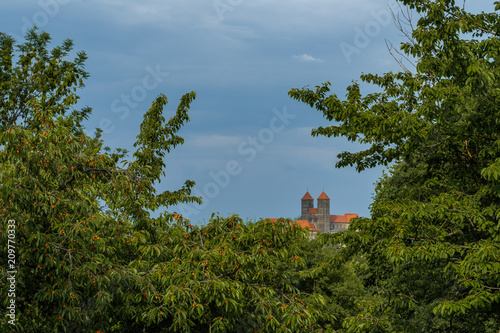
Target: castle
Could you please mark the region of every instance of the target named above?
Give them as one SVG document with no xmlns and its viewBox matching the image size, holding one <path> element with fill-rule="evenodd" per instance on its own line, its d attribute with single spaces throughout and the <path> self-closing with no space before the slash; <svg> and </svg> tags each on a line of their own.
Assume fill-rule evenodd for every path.
<svg viewBox="0 0 500 333">
<path fill-rule="evenodd" d="M 317 199 L 317 208 L 314 207 L 314 200 L 307 190 L 301 201 L 301 220 L 306 220 L 309 224 L 313 223 L 317 230 L 321 233 L 325 233 L 336 232 L 348 229 L 349 225 L 351 219 L 359 217 L 359 214 L 348 213 L 344 215 L 330 215 L 330 199 L 324 191 L 323 191 Z"/>
</svg>

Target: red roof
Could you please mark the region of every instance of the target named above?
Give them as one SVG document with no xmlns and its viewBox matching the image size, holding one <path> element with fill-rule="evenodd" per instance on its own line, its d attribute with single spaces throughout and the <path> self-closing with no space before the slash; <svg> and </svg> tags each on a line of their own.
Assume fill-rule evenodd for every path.
<svg viewBox="0 0 500 333">
<path fill-rule="evenodd" d="M 318 208 L 312 208 L 309 210 L 309 214 L 317 214 L 318 212 Z"/>
<path fill-rule="evenodd" d="M 295 220 L 295 222 L 301 226 L 303 228 L 309 227 L 309 231 L 318 231 L 313 223 L 310 223 L 306 220 Z"/>
<path fill-rule="evenodd" d="M 330 215 L 330 222 L 339 223 L 349 223 L 350 221 L 350 219 L 359 217 L 359 215 L 358 214 L 348 213 L 344 215 Z"/>
<path fill-rule="evenodd" d="M 323 191 L 318 198 L 318 200 L 325 199 L 329 199 L 327 200 L 331 199 L 326 195 L 327 194 Z"/>
<path fill-rule="evenodd" d="M 306 193 L 301 200 L 314 200 L 312 196 L 310 195 L 308 191 Z"/>
<path fill-rule="evenodd" d="M 303 228 L 309 227 L 309 231 L 317 231 L 316 227 L 315 227 L 314 223 L 310 223 L 306 220 L 294 220 L 294 222 L 301 226 Z M 278 219 L 279 218 L 267 218 L 265 219 L 266 221 L 268 220 L 272 223 L 276 223 Z"/>
<path fill-rule="evenodd" d="M 345 215 L 350 222 L 350 219 L 354 218 L 358 218 L 359 216 L 358 214 L 352 213 L 346 213 Z"/>
</svg>

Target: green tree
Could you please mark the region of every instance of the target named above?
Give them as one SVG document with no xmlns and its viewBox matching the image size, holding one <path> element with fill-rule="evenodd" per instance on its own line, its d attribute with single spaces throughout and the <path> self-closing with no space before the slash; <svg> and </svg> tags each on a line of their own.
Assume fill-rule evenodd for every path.
<svg viewBox="0 0 500 333">
<path fill-rule="evenodd" d="M 380 74 L 365 74 L 360 77 L 363 82 L 378 87 L 378 92 L 363 95 L 357 81 L 348 87 L 345 101 L 330 93 L 330 82 L 311 88 L 293 89 L 288 93 L 291 97 L 319 110 L 336 125 L 314 129 L 311 135 L 339 136 L 368 145 L 367 149 L 357 152 L 341 152 L 337 167 L 354 166 L 359 171 L 379 165 L 396 164 L 391 174 L 380 181 L 375 200 L 371 207 L 371 217 L 354 220 L 348 232 L 339 235 L 335 241 L 346 244 L 344 255 L 364 253 L 372 272 L 366 276 L 374 289 L 374 298 L 367 303 L 364 315 L 347 320 L 345 324 L 351 331 L 480 332 L 500 330 L 500 205 L 500 120 L 498 106 L 500 95 L 499 65 L 500 39 L 500 21 L 497 13 L 470 14 L 453 1 L 399 0 L 403 4 L 422 15 L 411 34 L 412 40 L 401 44 L 401 52 L 416 59 L 416 71 Z M 495 2 L 496 10 L 500 10 L 500 2 Z"/>
<path fill-rule="evenodd" d="M 294 246 L 296 240 L 307 236 L 305 231 L 285 220 L 245 224 L 237 217 L 213 218 L 206 227 L 193 227 L 179 215 L 165 211 L 169 206 L 184 202 L 200 202 L 199 198 L 191 196 L 192 180 L 176 191 L 157 192 L 154 187 L 164 175 L 165 157 L 170 150 L 184 142 L 177 132 L 189 120 L 188 110 L 195 97 L 194 91 L 183 95 L 174 115 L 166 121 L 162 113 L 168 98 L 160 94 L 145 113 L 131 158 L 124 149 L 111 150 L 105 147 L 99 129 L 94 137 L 87 134 L 82 123 L 93 111 L 88 107 L 78 110 L 72 109 L 78 100 L 76 92 L 88 75 L 84 69 L 85 53 L 79 52 L 74 60 L 66 60 L 74 45 L 69 40 L 49 51 L 50 35 L 34 29 L 28 32 L 25 43 L 18 45 L 7 35 L 0 35 L 0 174 L 2 181 L 0 192 L 0 285 L 2 309 L 15 300 L 16 307 L 15 325 L 11 325 L 6 311 L 0 318 L 0 332 L 213 332 L 276 331 L 291 332 L 311 330 L 319 315 L 314 308 L 308 308 L 309 301 L 319 303 L 320 298 L 302 293 L 289 282 L 287 269 L 302 265 L 303 260 Z M 10 281 L 11 269 L 15 270 L 15 297 L 9 296 Z M 15 266 L 10 268 L 7 253 L 15 251 Z M 14 251 L 6 245 L 14 234 Z M 150 214 L 158 209 L 157 218 Z M 14 228 L 8 227 L 9 221 L 13 221 Z"/>
<path fill-rule="evenodd" d="M 306 269 L 310 273 L 305 275 L 303 271 L 299 271 L 294 274 L 295 283 L 298 289 L 309 294 L 317 294 L 322 296 L 324 302 L 314 305 L 320 310 L 323 315 L 318 321 L 319 326 L 326 328 L 326 332 L 345 332 L 342 326 L 344 320 L 348 317 L 354 316 L 361 313 L 362 308 L 359 306 L 366 297 L 366 292 L 361 279 L 357 274 L 360 269 L 360 265 L 364 267 L 363 260 L 357 257 L 344 263 L 336 265 L 330 265 L 329 262 L 335 259 L 339 251 L 339 245 L 333 245 L 328 238 L 330 234 L 323 234 L 312 240 L 304 240 L 298 244 L 302 249 L 304 254 Z"/>
</svg>

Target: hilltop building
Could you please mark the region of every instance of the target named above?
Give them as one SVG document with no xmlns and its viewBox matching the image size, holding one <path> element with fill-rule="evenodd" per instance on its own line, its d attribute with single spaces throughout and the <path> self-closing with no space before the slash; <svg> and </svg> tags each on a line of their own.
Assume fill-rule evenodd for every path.
<svg viewBox="0 0 500 333">
<path fill-rule="evenodd" d="M 330 215 L 330 199 L 323 190 L 317 200 L 318 205 L 315 209 L 314 204 L 314 198 L 307 192 L 301 200 L 301 218 L 293 221 L 303 228 L 309 228 L 310 239 L 314 239 L 318 233 L 327 233 L 336 232 L 348 229 L 351 219 L 359 217 L 359 214 L 349 213 L 342 215 Z M 273 223 L 277 221 L 276 217 L 275 218 L 266 219 Z"/>
<path fill-rule="evenodd" d="M 301 200 L 301 220 L 305 220 L 309 223 L 313 223 L 320 233 L 339 232 L 337 231 L 347 230 L 351 219 L 359 217 L 359 214 L 349 213 L 342 215 L 330 215 L 330 199 L 324 191 L 323 191 L 317 199 L 317 208 L 314 207 L 314 199 L 307 191 Z"/>
</svg>

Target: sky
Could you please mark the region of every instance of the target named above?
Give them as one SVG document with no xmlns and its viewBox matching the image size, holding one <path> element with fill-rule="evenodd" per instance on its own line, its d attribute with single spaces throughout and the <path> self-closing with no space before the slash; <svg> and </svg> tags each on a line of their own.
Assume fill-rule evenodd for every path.
<svg viewBox="0 0 500 333">
<path fill-rule="evenodd" d="M 158 94 L 165 94 L 169 101 L 165 109 L 165 118 L 173 116 L 182 94 L 195 91 L 197 96 L 190 109 L 190 121 L 179 133 L 186 141 L 165 157 L 166 175 L 157 186 L 158 191 L 179 189 L 187 179 L 197 182 L 193 193 L 203 197 L 203 205 L 190 204 L 168 207 L 167 211 L 180 213 L 194 223 L 207 223 L 213 213 L 223 216 L 237 214 L 244 219 L 299 217 L 301 198 L 308 191 L 316 199 L 324 190 L 331 200 L 331 214 L 355 213 L 368 217 L 374 193 L 374 184 L 385 168 L 379 167 L 358 173 L 353 167 L 335 168 L 338 154 L 343 151 L 360 151 L 364 146 L 339 138 L 311 137 L 311 129 L 331 125 L 320 112 L 290 98 L 287 93 L 291 88 L 314 87 L 328 81 L 332 82 L 332 93 L 345 97 L 347 87 L 363 73 L 384 73 L 401 69 L 387 50 L 386 40 L 397 46 L 406 40 L 391 21 L 390 10 L 397 14 L 402 12 L 394 0 L 168 0 L 26 0 L 0 2 L 0 30 L 20 40 L 33 24 L 52 35 L 54 46 L 69 38 L 75 43 L 75 51 L 85 51 L 88 56 L 85 69 L 91 74 L 80 94 L 78 107 L 91 106 L 94 112 L 85 125 L 89 134 L 97 127 L 103 129 L 104 146 L 132 150 L 144 114 Z M 473 11 L 491 11 L 493 1 L 477 0 L 466 4 L 466 9 Z M 373 91 L 372 87 L 362 85 L 364 93 Z"/>
</svg>

